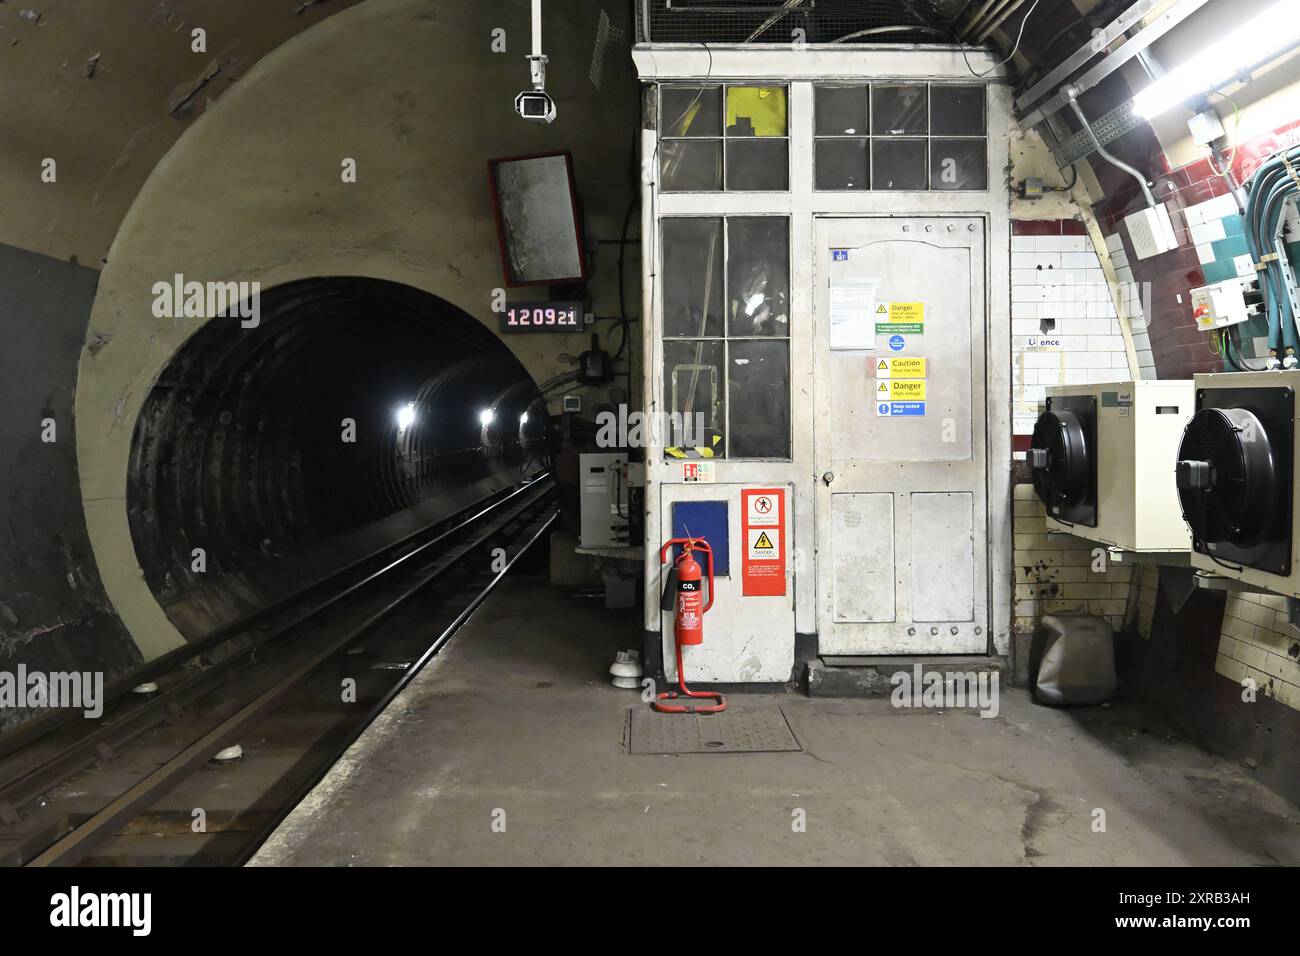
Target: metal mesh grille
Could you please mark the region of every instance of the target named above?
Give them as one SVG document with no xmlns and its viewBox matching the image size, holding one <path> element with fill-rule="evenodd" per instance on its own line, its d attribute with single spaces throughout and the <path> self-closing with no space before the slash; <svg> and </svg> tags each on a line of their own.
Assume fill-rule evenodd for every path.
<svg viewBox="0 0 1300 956">
<path fill-rule="evenodd" d="M 952 38 L 949 18 L 943 11 L 945 0 L 636 0 L 638 41 L 660 43 L 744 43 L 748 42 L 789 43 L 796 39 L 811 43 L 836 42 L 868 30 L 868 34 L 852 37 L 852 42 L 947 42 Z"/>
</svg>

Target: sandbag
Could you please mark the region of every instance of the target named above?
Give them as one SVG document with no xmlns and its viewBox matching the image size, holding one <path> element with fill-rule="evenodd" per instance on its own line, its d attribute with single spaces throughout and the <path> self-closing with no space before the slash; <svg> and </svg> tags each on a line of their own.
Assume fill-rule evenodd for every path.
<svg viewBox="0 0 1300 956">
<path fill-rule="evenodd" d="M 1114 631 L 1102 617 L 1083 615 L 1048 615 L 1041 619 L 1039 635 L 1040 648 L 1032 686 L 1035 699 L 1040 703 L 1057 706 L 1096 705 L 1108 700 L 1115 691 L 1117 684 L 1114 662 Z"/>
</svg>

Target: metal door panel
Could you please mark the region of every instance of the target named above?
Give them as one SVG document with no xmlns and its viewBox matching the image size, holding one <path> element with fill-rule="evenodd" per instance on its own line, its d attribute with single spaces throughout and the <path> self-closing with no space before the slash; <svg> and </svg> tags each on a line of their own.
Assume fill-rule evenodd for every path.
<svg viewBox="0 0 1300 956">
<path fill-rule="evenodd" d="M 831 573 L 818 575 L 818 629 L 822 653 L 842 655 L 986 653 L 989 646 L 988 609 L 989 581 L 985 348 L 986 324 L 984 220 L 973 217 L 818 218 L 814 272 L 817 493 L 815 507 L 819 554 L 830 558 Z M 874 336 L 875 350 L 842 351 L 831 348 L 830 317 L 832 280 L 874 287 L 874 310 L 890 303 L 923 303 L 922 329 L 893 340 L 903 348 L 890 349 L 890 329 Z M 926 359 L 923 414 L 898 417 L 877 414 L 878 362 L 893 357 Z"/>
<path fill-rule="evenodd" d="M 896 620 L 894 564 L 894 497 L 889 494 L 835 494 L 830 496 L 833 527 L 831 556 L 834 578 L 833 584 L 834 616 L 836 621 L 855 622 L 887 622 Z"/>
<path fill-rule="evenodd" d="M 911 495 L 911 530 L 912 612 L 914 621 L 930 623 L 937 622 L 970 621 L 974 612 L 973 494 L 968 493 L 923 493 Z"/>
</svg>

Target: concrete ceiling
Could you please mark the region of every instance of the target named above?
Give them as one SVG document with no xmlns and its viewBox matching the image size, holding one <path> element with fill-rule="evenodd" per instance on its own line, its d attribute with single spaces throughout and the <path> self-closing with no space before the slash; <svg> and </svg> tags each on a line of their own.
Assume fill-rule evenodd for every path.
<svg viewBox="0 0 1300 956">
<path fill-rule="evenodd" d="M 260 58 L 304 30 L 362 0 L 0 0 L 0 84 L 7 93 L 0 101 L 0 242 L 101 269 L 118 228 L 147 177 L 183 132 Z M 1047 0 L 1034 13 L 1014 64 L 1023 72 L 1041 72 L 1040 57 L 1053 61 L 1072 48 L 1074 30 L 1108 18 L 1125 0 L 1083 0 L 1084 16 L 1071 0 Z M 930 18 L 940 27 L 967 19 L 983 3 L 963 0 L 896 0 L 912 20 Z M 1017 2 L 1018 12 L 990 37 L 994 45 L 1009 50 L 1025 6 Z M 207 52 L 192 51 L 192 30 L 206 29 Z M 56 160 L 57 182 L 42 182 L 42 162 Z"/>
</svg>

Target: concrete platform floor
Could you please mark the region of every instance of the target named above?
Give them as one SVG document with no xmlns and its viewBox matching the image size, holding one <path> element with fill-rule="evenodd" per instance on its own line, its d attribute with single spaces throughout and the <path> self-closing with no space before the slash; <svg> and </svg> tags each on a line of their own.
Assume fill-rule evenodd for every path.
<svg viewBox="0 0 1300 956">
<path fill-rule="evenodd" d="M 641 756 L 624 752 L 625 714 L 639 697 L 609 686 L 605 673 L 617 647 L 636 644 L 637 619 L 550 589 L 535 579 L 506 583 L 282 825 L 251 865 L 588 864 L 754 864 L 1179 865 L 1300 863 L 1300 812 L 1235 766 L 1201 752 L 1133 703 L 1066 712 L 1036 706 L 1023 691 L 1003 689 L 1000 716 L 984 720 L 971 711 L 895 710 L 887 700 L 811 700 L 795 694 L 733 695 L 733 709 L 781 706 L 804 749 L 802 753 Z M 1093 830 L 1097 809 L 1105 812 L 1105 832 Z M 803 809 L 805 832 L 792 826 Z"/>
</svg>

